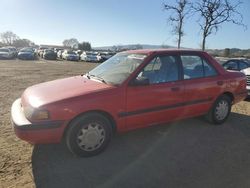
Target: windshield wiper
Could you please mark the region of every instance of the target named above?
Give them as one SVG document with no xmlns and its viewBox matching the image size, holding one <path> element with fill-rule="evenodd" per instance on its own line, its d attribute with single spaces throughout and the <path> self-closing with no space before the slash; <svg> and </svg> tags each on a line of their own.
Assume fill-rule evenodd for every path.
<svg viewBox="0 0 250 188">
<path fill-rule="evenodd" d="M 92 77 L 106 84 L 108 83 L 102 78 L 102 77 L 94 75 L 87 73 L 86 75 L 89 80 L 91 77 Z"/>
</svg>

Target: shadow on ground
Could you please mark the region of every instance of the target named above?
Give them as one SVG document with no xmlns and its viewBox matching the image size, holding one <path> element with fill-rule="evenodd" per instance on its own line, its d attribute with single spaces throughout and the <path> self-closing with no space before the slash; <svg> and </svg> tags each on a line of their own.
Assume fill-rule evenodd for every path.
<svg viewBox="0 0 250 188">
<path fill-rule="evenodd" d="M 218 188 L 225 187 L 229 188 L 238 187 L 250 187 L 250 124 L 250 116 L 232 113 L 227 123 L 221 126 L 212 126 L 199 118 L 186 120 L 164 126 L 159 126 L 135 131 L 119 135 L 114 138 L 105 152 L 97 156 L 90 158 L 79 158 L 72 155 L 65 149 L 63 145 L 37 145 L 34 149 L 32 159 L 32 164 L 34 179 L 37 188 L 43 187 L 50 188 L 57 188 L 70 187 L 74 188 L 83 187 L 132 187 L 168 187 L 172 188 L 179 187 L 191 188 L 202 187 L 209 187 Z"/>
</svg>

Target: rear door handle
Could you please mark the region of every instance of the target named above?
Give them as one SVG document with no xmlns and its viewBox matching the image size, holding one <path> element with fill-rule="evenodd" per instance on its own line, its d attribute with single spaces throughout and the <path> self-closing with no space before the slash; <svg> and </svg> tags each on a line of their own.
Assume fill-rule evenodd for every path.
<svg viewBox="0 0 250 188">
<path fill-rule="evenodd" d="M 171 88 L 171 90 L 172 91 L 176 92 L 180 90 L 180 88 L 178 87 L 175 87 Z"/>
</svg>

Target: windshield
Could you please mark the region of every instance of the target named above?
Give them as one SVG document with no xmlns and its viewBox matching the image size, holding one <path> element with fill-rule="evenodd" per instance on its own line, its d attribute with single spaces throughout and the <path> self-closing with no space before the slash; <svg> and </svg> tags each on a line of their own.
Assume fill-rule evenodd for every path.
<svg viewBox="0 0 250 188">
<path fill-rule="evenodd" d="M 68 51 L 67 53 L 69 54 L 76 55 L 76 53 L 72 51 Z"/>
<path fill-rule="evenodd" d="M 103 79 L 105 82 L 110 83 L 115 85 L 119 85 L 120 84 L 127 79 L 132 72 L 142 63 L 146 56 L 147 55 L 140 54 L 120 53 L 119 53 L 106 61 L 91 71 L 89 73 L 90 76 L 95 76 Z"/>
<path fill-rule="evenodd" d="M 93 55 L 97 55 L 95 53 L 91 52 L 87 52 L 86 55 L 92 56 Z"/>
<path fill-rule="evenodd" d="M 21 49 L 20 52 L 32 52 L 32 49 L 30 48 L 23 48 L 25 49 Z"/>
<path fill-rule="evenodd" d="M 49 50 L 45 50 L 45 53 L 53 53 L 55 51 Z"/>
<path fill-rule="evenodd" d="M 1 50 L 0 48 L 0 52 L 9 52 L 9 49 L 6 49 L 2 48 Z"/>
</svg>

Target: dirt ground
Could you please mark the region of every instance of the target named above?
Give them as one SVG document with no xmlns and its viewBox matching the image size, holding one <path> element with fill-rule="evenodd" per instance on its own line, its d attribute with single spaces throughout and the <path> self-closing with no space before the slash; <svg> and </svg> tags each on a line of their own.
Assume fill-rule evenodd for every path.
<svg viewBox="0 0 250 188">
<path fill-rule="evenodd" d="M 15 187 L 97 187 L 95 186 L 108 187 L 137 187 L 167 187 L 165 185 L 169 185 L 169 187 L 250 187 L 250 165 L 249 161 L 250 153 L 250 102 L 245 101 L 238 104 L 233 107 L 233 113 L 230 117 L 227 124 L 219 128 L 214 128 L 202 120 L 195 118 L 171 124 L 170 126 L 164 126 L 131 132 L 118 137 L 105 152 L 97 157 L 85 159 L 81 159 L 74 157 L 70 154 L 60 145 L 33 146 L 16 138 L 12 130 L 10 122 L 10 110 L 12 102 L 16 99 L 20 97 L 25 88 L 38 83 L 84 73 L 97 65 L 95 64 L 81 62 L 43 61 L 45 60 L 33 61 L 7 60 L 0 60 L 0 188 Z M 170 164 L 156 163 L 163 160 L 155 154 L 157 150 L 165 159 L 175 161 Z M 164 172 L 166 177 L 162 179 L 154 175 L 160 171 Z M 162 143 L 168 150 L 168 152 L 162 151 Z M 196 155 L 196 159 L 190 156 L 190 151 Z M 208 167 L 211 166 L 218 167 L 218 169 L 213 170 Z M 155 147 L 150 149 L 147 147 L 152 143 Z M 225 162 L 217 164 L 216 160 L 221 160 Z M 191 170 L 192 178 L 187 171 L 187 169 Z M 127 184 L 132 181 L 137 182 L 136 184 Z M 220 165 L 223 165 L 224 170 L 222 173 Z M 148 165 L 154 163 L 154 167 Z M 182 177 L 183 182 L 178 178 Z M 230 166 L 232 162 L 235 166 Z M 221 173 L 218 178 L 217 173 Z M 110 162 L 114 164 L 110 166 Z M 222 179 L 218 179 L 221 175 Z M 191 177 L 188 179 L 184 177 Z M 206 181 L 210 182 L 208 185 Z"/>
<path fill-rule="evenodd" d="M 33 147 L 15 137 L 10 124 L 10 108 L 13 101 L 20 97 L 25 88 L 38 83 L 56 79 L 81 74 L 93 68 L 96 64 L 85 63 L 81 62 L 65 62 L 60 61 L 56 62 L 43 60 L 39 61 L 2 60 L 1 60 L 0 61 L 0 128 L 0 187 L 34 187 L 33 177 L 31 169 L 31 158 Z"/>
</svg>

